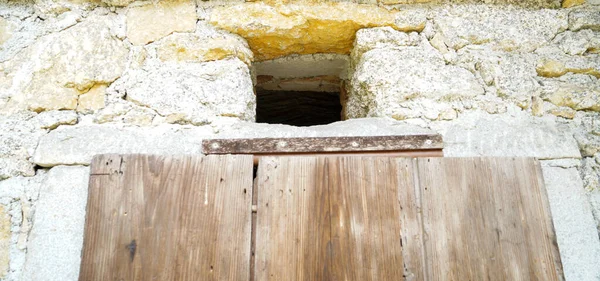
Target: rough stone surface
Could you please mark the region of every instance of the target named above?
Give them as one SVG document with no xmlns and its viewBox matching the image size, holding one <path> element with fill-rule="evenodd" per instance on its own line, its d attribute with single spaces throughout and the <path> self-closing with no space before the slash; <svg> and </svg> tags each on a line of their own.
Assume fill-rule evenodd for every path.
<svg viewBox="0 0 600 281">
<path fill-rule="evenodd" d="M 564 0 L 562 3 L 562 7 L 565 8 L 570 8 L 576 6 L 582 5 L 585 4 L 586 0 Z"/>
<path fill-rule="evenodd" d="M 594 157 L 598 153 L 600 153 L 600 115 L 597 113 L 588 113 L 582 114 L 580 113 L 578 117 L 570 125 L 573 129 L 575 139 L 576 139 L 580 149 L 582 156 L 587 157 Z"/>
<path fill-rule="evenodd" d="M 2 255 L 2 263 L 4 274 L 1 280 L 10 281 L 22 281 L 22 270 L 25 263 L 27 248 L 27 241 L 32 226 L 33 212 L 37 200 L 40 187 L 45 179 L 46 172 L 41 170 L 33 177 L 14 177 L 6 180 L 0 181 L 0 206 L 2 206 L 4 213 L 2 217 L 4 219 L 8 218 L 8 223 L 9 237 L 3 236 L 1 251 Z M 3 259 L 8 257 L 8 260 Z"/>
<path fill-rule="evenodd" d="M 569 15 L 569 30 L 576 31 L 584 29 L 589 29 L 597 31 L 600 31 L 600 7 L 595 9 L 577 10 L 572 11 Z"/>
<path fill-rule="evenodd" d="M 8 219 L 8 221 L 3 221 L 2 231 L 4 231 L 4 227 L 8 226 L 8 237 L 3 232 L 2 239 L 2 248 L 1 246 L 3 274 L 2 280 L 9 281 L 20 281 L 24 280 L 21 275 L 27 252 L 27 241 L 32 224 L 33 216 L 34 204 L 37 199 L 40 187 L 45 178 L 45 171 L 39 171 L 37 175 L 33 177 L 14 177 L 0 182 L 0 207 L 1 205 L 4 213 L 1 219 Z M 8 222 L 8 225 L 3 224 Z"/>
<path fill-rule="evenodd" d="M 462 49 L 458 52 L 459 59 L 457 61 L 458 64 L 474 72 L 478 72 L 485 84 L 494 88 L 487 88 L 488 91 L 502 98 L 510 100 L 517 103 L 525 103 L 530 100 L 532 96 L 539 95 L 539 84 L 535 79 L 537 76 L 535 65 L 537 61 L 537 56 L 529 53 L 516 53 L 492 50 L 487 46 L 469 46 Z"/>
<path fill-rule="evenodd" d="M 15 28 L 14 24 L 1 17 L 0 18 L 0 45 L 4 44 L 8 39 L 10 39 Z"/>
<path fill-rule="evenodd" d="M 201 153 L 201 140 L 212 133 L 212 129 L 208 127 L 202 127 L 180 126 L 176 125 L 155 127 L 151 129 L 147 128 L 131 126 L 81 125 L 79 126 L 60 127 L 52 131 L 41 139 L 33 157 L 33 162 L 41 166 L 46 167 L 61 165 L 88 165 L 95 154 L 114 153 L 179 154 L 194 154 Z"/>
<path fill-rule="evenodd" d="M 7 274 L 9 269 L 9 261 L 10 263 L 9 252 L 10 248 L 11 228 L 10 216 L 6 212 L 4 207 L 0 205 L 0 278 L 4 278 Z"/>
<path fill-rule="evenodd" d="M 0 180 L 17 175 L 34 176 L 34 165 L 28 161 L 33 154 L 39 139 L 46 132 L 37 128 L 32 122 L 27 122 L 36 114 L 26 113 L 14 114 L 16 115 L 6 116 L 0 115 Z"/>
<path fill-rule="evenodd" d="M 127 91 L 127 99 L 139 105 L 153 109 L 160 115 L 169 119 L 171 123 L 189 123 L 199 125 L 210 123 L 217 116 L 235 117 L 244 120 L 254 120 L 255 98 L 251 78 L 247 65 L 236 59 L 203 63 L 167 64 L 157 69 L 142 70 L 131 73 L 126 85 Z"/>
<path fill-rule="evenodd" d="M 600 237 L 600 190 L 591 190 L 593 191 L 588 191 L 588 197 L 592 210 L 595 221 L 597 226 L 598 234 Z"/>
<path fill-rule="evenodd" d="M 356 35 L 352 52 L 352 56 L 357 60 L 361 54 L 373 49 L 390 47 L 391 48 L 402 46 L 419 46 L 424 39 L 418 33 L 414 32 L 406 33 L 397 31 L 390 27 L 381 27 L 377 28 L 368 28 L 359 30 Z"/>
<path fill-rule="evenodd" d="M 446 64 L 441 56 L 430 46 L 428 47 L 409 47 L 374 49 L 363 54 L 357 64 L 351 81 L 346 114 L 349 118 L 388 116 L 400 119 L 403 102 L 422 97 L 434 99 L 458 99 L 466 97 L 473 97 L 484 93 L 484 89 L 477 81 L 474 75 L 466 69 Z"/>
<path fill-rule="evenodd" d="M 127 36 L 131 43 L 135 45 L 143 45 L 154 41 L 164 37 L 174 32 L 190 32 L 195 30 L 197 18 L 195 3 L 189 0 L 173 0 L 171 1 L 162 1 L 136 7 L 131 7 L 127 14 Z"/>
<path fill-rule="evenodd" d="M 429 134 L 435 133 L 433 131 L 414 125 L 409 124 L 405 122 L 397 121 L 390 118 L 363 118 L 359 119 L 352 119 L 324 125 L 305 127 L 297 127 L 286 125 L 279 125 L 255 123 L 241 123 L 215 125 L 218 133 L 209 138 L 259 138 L 270 137 L 274 138 L 293 137 L 325 137 L 348 136 L 377 136 L 400 135 Z"/>
<path fill-rule="evenodd" d="M 60 280 L 69 281 L 74 281 L 78 279 L 83 237 L 88 185 L 89 171 L 88 167 L 68 167 L 62 166 L 51 169 L 47 175 L 47 179 L 41 188 L 34 217 L 34 222 L 28 243 L 28 253 L 23 274 L 23 280 L 50 281 Z"/>
<path fill-rule="evenodd" d="M 542 164 L 542 170 L 547 190 L 562 263 L 566 280 L 600 280 L 600 268 L 597 263 L 600 259 L 600 242 L 592 214 L 577 169 L 571 168 L 549 167 Z"/>
<path fill-rule="evenodd" d="M 117 6 L 126 6 L 131 3 L 135 1 L 136 0 L 102 0 L 102 2 L 108 4 L 108 5 Z"/>
<path fill-rule="evenodd" d="M 565 53 L 571 55 L 582 55 L 588 53 L 596 53 L 600 52 L 600 32 L 589 30 L 591 29 L 585 29 L 580 31 L 574 32 L 570 31 L 566 31 L 557 35 L 553 41 L 554 43 L 559 45 L 560 49 Z"/>
<path fill-rule="evenodd" d="M 585 189 L 591 192 L 594 191 L 600 191 L 600 152 L 593 157 L 587 157 L 582 160 L 582 166 L 580 170 L 584 186 Z"/>
<path fill-rule="evenodd" d="M 293 54 L 336 53 L 349 54 L 356 32 L 359 28 L 382 26 L 389 26 L 406 31 L 421 31 L 424 27 L 424 21 L 415 26 L 398 26 L 395 22 L 395 13 L 380 7 L 354 4 L 345 2 L 335 3 L 296 3 L 284 5 L 269 5 L 265 3 L 257 2 L 216 8 L 212 10 L 209 22 L 218 27 L 237 34 L 248 40 L 249 45 L 258 60 L 266 60 Z"/>
<path fill-rule="evenodd" d="M 207 38 L 196 34 L 175 33 L 161 40 L 157 48 L 157 55 L 163 61 L 200 62 L 219 60 L 236 57 L 250 66 L 253 59 L 253 54 L 248 47 L 244 40 L 236 36 L 228 35 L 224 35 Z"/>
<path fill-rule="evenodd" d="M 39 128 L 44 129 L 49 129 L 51 130 L 56 128 L 61 125 L 73 125 L 77 123 L 78 117 L 76 113 L 72 111 L 48 111 L 35 115 L 30 121 Z"/>
<path fill-rule="evenodd" d="M 98 84 L 93 86 L 90 90 L 83 94 L 79 96 L 76 110 L 79 112 L 90 113 L 98 110 L 104 108 L 105 104 L 105 94 L 107 87 L 105 84 Z"/>
<path fill-rule="evenodd" d="M 0 112 L 12 112 L 22 109 L 40 111 L 58 109 L 73 109 L 77 107 L 78 96 L 86 92 L 96 84 L 106 84 L 112 82 L 120 76 L 124 69 L 128 51 L 126 45 L 112 35 L 110 27 L 105 21 L 111 22 L 107 16 L 91 19 L 59 33 L 46 36 L 24 51 L 15 59 L 0 65 L 3 70 L 0 74 L 0 102 Z"/>
<path fill-rule="evenodd" d="M 553 104 L 557 106 L 569 107 L 575 110 L 600 111 L 600 81 L 595 77 L 587 75 L 566 75 L 560 79 L 547 80 L 543 82 L 543 98 Z"/>
<path fill-rule="evenodd" d="M 444 42 L 448 47 L 457 50 L 467 45 L 473 44 L 477 45 L 488 44 L 499 50 L 510 51 L 516 50 L 530 52 L 551 39 L 559 32 L 567 29 L 567 13 L 560 10 L 528 10 L 509 7 L 478 5 L 464 5 L 448 9 L 444 7 L 440 8 L 439 13 L 434 19 L 435 25 L 441 34 Z"/>
<path fill-rule="evenodd" d="M 49 17 L 56 16 L 69 11 L 76 10 L 88 10 L 93 8 L 97 6 L 100 2 L 100 0 L 34 0 L 35 6 L 36 11 L 44 17 Z"/>
<path fill-rule="evenodd" d="M 430 126 L 444 136 L 444 155 L 448 157 L 478 157 L 485 156 L 500 157 L 505 156 L 528 157 L 535 157 L 540 159 L 581 158 L 578 146 L 568 126 L 557 123 L 555 119 L 549 116 L 543 117 L 532 117 L 525 112 L 516 112 L 506 115 L 493 115 L 478 111 L 463 114 L 457 120 L 435 123 Z"/>
</svg>

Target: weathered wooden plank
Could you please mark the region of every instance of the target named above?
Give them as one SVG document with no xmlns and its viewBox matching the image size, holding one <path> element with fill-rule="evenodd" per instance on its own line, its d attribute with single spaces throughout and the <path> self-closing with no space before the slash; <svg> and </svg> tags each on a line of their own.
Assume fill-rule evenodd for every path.
<svg viewBox="0 0 600 281">
<path fill-rule="evenodd" d="M 552 227 L 548 225 L 550 215 L 546 203 L 547 199 L 540 180 L 535 160 L 526 158 L 417 158 L 419 192 L 421 197 L 425 258 L 425 280 L 563 280 L 561 269 L 557 265 L 558 254 Z"/>
<path fill-rule="evenodd" d="M 79 280 L 248 280 L 249 276 L 252 188 L 252 156 L 193 156 L 165 157 L 137 155 L 96 157 L 92 169 L 87 210 L 83 256 Z M 118 172 L 106 173 L 107 169 L 95 166 L 101 164 L 111 167 L 119 157 L 122 161 Z"/>
<path fill-rule="evenodd" d="M 422 225 L 420 190 L 418 188 L 418 174 L 415 166 L 414 159 L 401 158 L 397 158 L 396 162 L 398 189 L 398 201 L 400 210 L 400 214 L 399 218 L 401 226 L 401 242 L 403 254 L 404 274 L 407 280 L 424 280 L 425 258 Z"/>
<path fill-rule="evenodd" d="M 116 154 L 102 154 L 100 155 L 95 155 L 92 160 L 90 167 L 91 168 L 90 173 L 92 175 L 109 175 L 115 173 L 121 173 L 123 161 L 123 156 Z"/>
<path fill-rule="evenodd" d="M 433 134 L 435 135 L 413 135 L 391 136 L 353 137 L 320 137 L 298 138 L 266 138 L 244 139 L 213 139 L 203 140 L 203 152 L 206 154 L 253 154 L 276 153 L 308 153 L 339 152 L 350 153 L 350 152 L 383 151 L 428 150 L 441 150 L 443 146 L 442 136 Z"/>
<path fill-rule="evenodd" d="M 399 216 L 401 207 L 397 202 L 398 194 L 395 159 L 388 158 L 328 157 L 272 157 L 261 159 L 258 170 L 258 212 L 256 242 L 256 280 L 404 280 Z"/>
<path fill-rule="evenodd" d="M 328 247 L 330 240 L 329 194 L 324 177 L 325 172 L 319 168 L 324 160 L 313 157 L 295 158 L 266 158 L 261 161 L 258 168 L 258 201 L 256 237 L 256 251 L 255 280 L 329 280 L 330 254 Z"/>
<path fill-rule="evenodd" d="M 400 206 L 397 201 L 398 195 L 398 189 L 396 160 L 384 157 L 372 158 L 343 157 L 338 158 L 328 158 L 320 169 L 326 172 L 326 177 L 322 180 L 328 182 L 327 186 L 330 193 L 331 233 L 331 255 L 332 265 L 330 276 L 326 280 L 359 280 L 363 281 L 390 280 L 404 280 L 404 269 L 402 245 L 401 241 Z"/>
</svg>

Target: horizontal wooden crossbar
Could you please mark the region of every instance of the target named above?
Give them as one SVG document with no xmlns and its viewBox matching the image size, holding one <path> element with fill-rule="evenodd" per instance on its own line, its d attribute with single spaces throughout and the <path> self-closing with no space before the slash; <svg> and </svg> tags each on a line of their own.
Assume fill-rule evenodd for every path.
<svg viewBox="0 0 600 281">
<path fill-rule="evenodd" d="M 400 152 L 405 153 L 411 151 L 427 151 L 436 150 L 440 152 L 443 148 L 443 141 L 441 136 L 437 134 L 429 134 L 425 135 L 374 136 L 360 137 L 318 137 L 296 138 L 265 138 L 243 139 L 210 139 L 204 140 L 202 144 L 204 154 L 250 154 L 259 155 L 263 154 L 274 155 L 305 154 L 352 154 L 359 153 L 382 154 L 386 155 Z"/>
</svg>

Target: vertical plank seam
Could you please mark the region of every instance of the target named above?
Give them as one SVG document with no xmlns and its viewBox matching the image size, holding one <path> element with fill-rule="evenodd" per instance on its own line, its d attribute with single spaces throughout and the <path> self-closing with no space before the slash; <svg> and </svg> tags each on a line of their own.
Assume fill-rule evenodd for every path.
<svg viewBox="0 0 600 281">
<path fill-rule="evenodd" d="M 415 158 L 413 158 L 413 186 L 415 193 L 415 203 L 418 203 L 418 208 L 417 217 L 419 221 L 421 232 L 422 247 L 421 251 L 422 253 L 421 257 L 422 261 L 422 272 L 424 280 L 429 280 L 430 276 L 428 271 L 429 267 L 427 263 L 427 249 L 426 245 L 429 238 L 425 231 L 423 213 L 423 203 L 419 178 L 419 173 L 420 175 L 418 160 Z"/>
<path fill-rule="evenodd" d="M 256 268 L 257 256 L 255 252 L 256 248 L 256 236 L 258 216 L 258 206 L 259 208 L 258 199 L 258 189 L 259 173 L 261 170 L 261 162 L 259 158 L 258 161 L 256 171 L 256 175 L 253 173 L 252 186 L 251 202 L 250 215 L 251 225 L 250 236 L 249 269 L 249 281 L 254 281 L 256 278 Z M 256 206 L 256 216 L 254 213 L 251 206 Z M 256 202 L 253 200 L 256 199 Z"/>
</svg>

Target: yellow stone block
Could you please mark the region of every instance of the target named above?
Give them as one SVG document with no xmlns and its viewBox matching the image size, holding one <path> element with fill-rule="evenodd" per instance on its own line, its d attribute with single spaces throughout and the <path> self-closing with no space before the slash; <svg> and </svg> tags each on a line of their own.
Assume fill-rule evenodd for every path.
<svg viewBox="0 0 600 281">
<path fill-rule="evenodd" d="M 105 94 L 107 86 L 103 84 L 99 84 L 94 86 L 87 92 L 79 96 L 77 110 L 79 112 L 90 112 L 98 110 L 104 108 L 105 104 Z"/>
<path fill-rule="evenodd" d="M 345 54 L 350 53 L 357 29 L 371 27 L 389 26 L 402 31 L 419 31 L 423 29 L 423 25 L 408 26 L 404 24 L 400 27 L 395 22 L 395 16 L 397 12 L 373 5 L 367 5 L 343 2 L 278 4 L 269 4 L 262 2 L 255 2 L 215 8 L 210 15 L 210 23 L 218 27 L 239 35 L 246 39 L 257 60 L 267 60 L 294 54 L 336 53 Z"/>
<path fill-rule="evenodd" d="M 539 76 L 548 77 L 552 78 L 553 77 L 559 77 L 567 73 L 567 70 L 565 66 L 560 62 L 552 60 L 549 60 L 544 63 L 536 68 L 536 70 Z"/>
<path fill-rule="evenodd" d="M 585 2 L 585 0 L 564 0 L 562 3 L 562 7 L 564 8 L 568 8 L 584 4 Z"/>
</svg>

